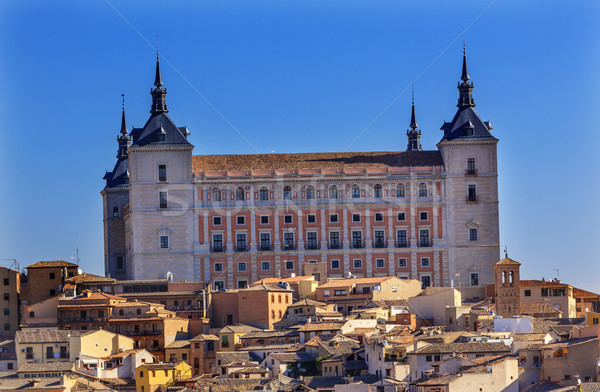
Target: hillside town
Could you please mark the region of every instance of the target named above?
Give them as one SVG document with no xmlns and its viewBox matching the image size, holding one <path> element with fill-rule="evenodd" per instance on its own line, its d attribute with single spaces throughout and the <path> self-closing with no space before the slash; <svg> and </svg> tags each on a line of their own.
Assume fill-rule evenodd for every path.
<svg viewBox="0 0 600 392">
<path fill-rule="evenodd" d="M 215 291 L 203 283 L 169 280 L 117 280 L 83 272 L 78 265 L 65 261 L 42 261 L 26 266 L 26 275 L 7 268 L 0 268 L 4 306 L 0 364 L 0 391 L 258 391 L 400 391 L 423 392 L 446 391 L 568 391 L 597 383 L 600 350 L 600 295 L 579 289 L 557 279 L 521 280 L 519 262 L 506 257 L 495 264 L 495 282 L 484 286 L 424 287 L 420 281 L 389 276 L 316 280 L 314 275 L 260 279 L 245 288 Z"/>
</svg>

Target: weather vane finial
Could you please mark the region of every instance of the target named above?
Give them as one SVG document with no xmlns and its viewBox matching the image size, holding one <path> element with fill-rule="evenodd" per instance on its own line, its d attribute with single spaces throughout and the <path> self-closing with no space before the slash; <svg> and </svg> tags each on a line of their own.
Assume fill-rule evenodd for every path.
<svg viewBox="0 0 600 392">
<path fill-rule="evenodd" d="M 506 244 L 504 248 L 505 257 L 508 258 L 508 250 Z"/>
</svg>

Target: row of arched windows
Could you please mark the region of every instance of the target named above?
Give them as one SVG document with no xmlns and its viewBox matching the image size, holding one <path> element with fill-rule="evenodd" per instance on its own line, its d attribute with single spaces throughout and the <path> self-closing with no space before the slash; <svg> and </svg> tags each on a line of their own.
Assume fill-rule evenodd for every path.
<svg viewBox="0 0 600 392">
<path fill-rule="evenodd" d="M 259 189 L 259 200 L 264 201 L 269 200 L 269 192 L 267 187 L 265 185 Z M 243 187 L 237 187 L 235 194 L 235 201 L 245 201 L 245 192 Z M 398 184 L 396 188 L 396 197 L 402 198 L 406 197 L 406 188 L 404 184 Z M 424 182 L 418 185 L 418 197 L 427 197 L 428 193 L 427 186 Z M 292 200 L 292 188 L 289 186 L 284 186 L 283 191 L 283 200 Z M 354 184 L 351 189 L 351 198 L 360 198 L 361 194 L 360 187 L 356 184 Z M 306 199 L 309 200 L 315 199 L 315 195 L 316 195 L 314 186 L 308 186 L 306 190 Z M 329 188 L 329 199 L 338 199 L 338 191 L 337 186 L 331 185 Z M 220 188 L 215 187 L 212 191 L 212 201 L 220 201 L 222 200 Z M 381 184 L 376 184 L 374 187 L 374 198 L 380 198 L 383 196 L 383 189 Z"/>
</svg>

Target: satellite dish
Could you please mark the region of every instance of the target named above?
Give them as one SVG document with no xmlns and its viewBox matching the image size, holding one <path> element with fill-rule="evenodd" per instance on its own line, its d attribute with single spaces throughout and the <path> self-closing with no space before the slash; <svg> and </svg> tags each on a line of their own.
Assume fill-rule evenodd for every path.
<svg viewBox="0 0 600 392">
<path fill-rule="evenodd" d="M 172 272 L 168 271 L 166 274 L 166 278 L 168 282 L 172 282 L 173 280 L 173 276 Z"/>
<path fill-rule="evenodd" d="M 83 272 L 81 268 L 80 267 L 77 271 L 78 275 L 84 274 L 83 273 Z"/>
</svg>

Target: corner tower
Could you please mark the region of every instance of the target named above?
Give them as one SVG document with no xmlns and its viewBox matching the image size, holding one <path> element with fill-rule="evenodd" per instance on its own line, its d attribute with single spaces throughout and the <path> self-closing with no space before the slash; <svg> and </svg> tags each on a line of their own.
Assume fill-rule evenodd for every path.
<svg viewBox="0 0 600 392">
<path fill-rule="evenodd" d="M 123 99 L 122 117 L 120 134 L 117 138 L 118 145 L 117 160 L 113 170 L 105 174 L 103 179 L 107 182 L 101 193 L 103 202 L 104 250 L 105 275 L 117 279 L 125 279 L 128 271 L 128 261 L 126 245 L 124 217 L 125 207 L 129 202 L 129 163 L 127 151 L 131 140 L 127 133 L 124 100 L 124 94 Z"/>
<path fill-rule="evenodd" d="M 445 186 L 447 226 L 446 230 L 448 238 L 448 278 L 458 280 L 461 285 L 479 286 L 494 282 L 493 266 L 500 257 L 499 236 L 497 165 L 497 140 L 490 132 L 492 128 L 489 122 L 483 122 L 474 109 L 473 86 L 468 73 L 466 54 L 463 50 L 463 59 L 461 81 L 458 85 L 459 95 L 456 114 L 451 122 L 445 122 L 442 126 L 443 136 L 437 146 L 441 153 L 446 173 Z"/>
<path fill-rule="evenodd" d="M 163 85 L 161 74 L 159 57 L 157 53 L 154 87 L 150 92 L 152 99 L 150 116 L 143 128 L 135 128 L 131 131 L 132 141 L 128 151 L 130 174 L 130 200 L 129 211 L 124 225 L 127 233 L 127 248 L 133 268 L 127 273 L 128 279 L 148 279 L 165 278 L 168 273 L 176 280 L 193 279 L 194 263 L 193 259 L 194 231 L 193 209 L 194 203 L 192 156 L 193 145 L 187 140 L 189 133 L 186 127 L 177 127 L 168 114 L 166 99 L 167 92 Z"/>
</svg>

